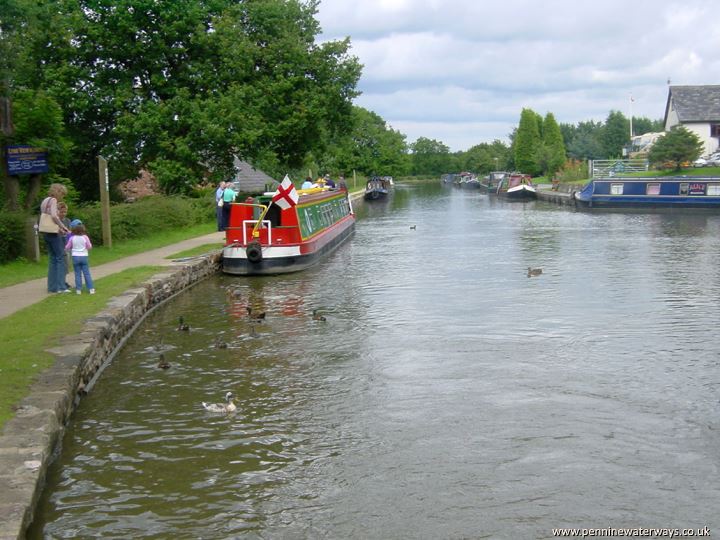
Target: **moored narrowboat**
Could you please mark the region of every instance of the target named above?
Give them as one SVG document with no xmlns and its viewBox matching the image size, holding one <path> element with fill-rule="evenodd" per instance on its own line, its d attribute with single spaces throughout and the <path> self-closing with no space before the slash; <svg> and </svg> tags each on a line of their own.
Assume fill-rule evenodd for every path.
<svg viewBox="0 0 720 540">
<path fill-rule="evenodd" d="M 720 178 L 678 176 L 674 177 L 662 177 L 630 178 L 621 177 L 593 179 L 579 191 L 573 194 L 574 200 L 579 207 L 597 208 L 720 208 Z"/>
<path fill-rule="evenodd" d="M 229 226 L 226 230 L 226 242 L 223 251 L 223 272 L 238 275 L 269 275 L 301 271 L 315 264 L 349 238 L 354 230 L 355 218 L 347 188 L 315 188 L 304 190 L 296 190 L 292 187 L 293 203 L 283 202 L 292 200 L 279 190 L 274 193 L 266 193 L 252 200 L 232 204 Z"/>
<path fill-rule="evenodd" d="M 386 177 L 372 177 L 367 183 L 364 195 L 364 199 L 369 201 L 382 200 L 386 199 L 390 191 L 390 183 Z"/>
</svg>

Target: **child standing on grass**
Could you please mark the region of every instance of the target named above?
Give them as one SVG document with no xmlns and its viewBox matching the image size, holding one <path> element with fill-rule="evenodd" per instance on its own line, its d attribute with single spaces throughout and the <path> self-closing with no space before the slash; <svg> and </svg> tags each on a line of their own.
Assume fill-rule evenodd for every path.
<svg viewBox="0 0 720 540">
<path fill-rule="evenodd" d="M 88 289 L 90 294 L 95 294 L 94 284 L 89 269 L 89 251 L 92 247 L 91 241 L 86 234 L 85 228 L 81 220 L 75 219 L 70 223 L 72 233 L 65 247 L 71 251 L 75 276 L 75 280 L 76 294 L 81 295 L 83 275 L 85 280 L 85 284 Z"/>
</svg>

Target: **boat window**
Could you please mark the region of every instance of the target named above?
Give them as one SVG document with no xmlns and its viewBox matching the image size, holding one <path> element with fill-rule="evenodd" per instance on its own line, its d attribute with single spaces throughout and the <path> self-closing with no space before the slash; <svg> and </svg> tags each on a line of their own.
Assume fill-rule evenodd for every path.
<svg viewBox="0 0 720 540">
<path fill-rule="evenodd" d="M 659 195 L 660 193 L 660 183 L 648 183 L 646 189 L 646 194 L 649 195 Z"/>
<path fill-rule="evenodd" d="M 623 194 L 623 190 L 624 184 L 622 183 L 613 183 L 612 185 L 611 183 L 611 188 L 610 193 L 613 195 L 621 195 Z"/>
<path fill-rule="evenodd" d="M 707 186 L 707 190 L 706 194 L 709 196 L 716 196 L 720 195 L 720 183 L 709 183 Z"/>
<path fill-rule="evenodd" d="M 689 187 L 689 183 L 680 183 L 679 188 L 679 194 L 682 195 L 687 195 L 688 193 Z"/>
</svg>

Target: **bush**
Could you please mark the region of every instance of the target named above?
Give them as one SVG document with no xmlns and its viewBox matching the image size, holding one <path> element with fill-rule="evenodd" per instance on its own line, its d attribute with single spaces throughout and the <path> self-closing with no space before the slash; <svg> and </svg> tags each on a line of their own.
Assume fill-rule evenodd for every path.
<svg viewBox="0 0 720 540">
<path fill-rule="evenodd" d="M 193 199 L 181 196 L 158 196 L 140 198 L 137 202 L 111 205 L 110 209 L 112 238 L 114 242 L 143 237 L 158 231 L 182 228 L 213 221 L 215 217 L 214 197 L 205 199 Z M 69 219 L 78 218 L 82 220 L 91 239 L 99 245 L 102 240 L 102 220 L 100 203 L 95 203 L 75 209 L 70 208 L 68 214 Z"/>
<path fill-rule="evenodd" d="M 24 232 L 26 220 L 28 219 L 27 213 L 19 212 L 2 212 L 0 215 L 0 263 L 5 263 L 16 259 L 23 255 L 25 243 L 25 236 Z"/>
</svg>

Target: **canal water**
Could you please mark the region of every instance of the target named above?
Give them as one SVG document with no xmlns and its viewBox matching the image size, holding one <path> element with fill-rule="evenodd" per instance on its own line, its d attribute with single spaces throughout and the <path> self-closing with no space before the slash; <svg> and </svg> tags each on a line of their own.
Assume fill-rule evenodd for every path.
<svg viewBox="0 0 720 540">
<path fill-rule="evenodd" d="M 585 213 L 540 202 L 510 203 L 478 193 L 426 185 L 397 185 L 391 201 L 355 205 L 359 219 L 353 238 L 317 267 L 299 274 L 264 278 L 212 277 L 181 294 L 148 317 L 81 404 L 66 434 L 62 452 L 52 469 L 29 538 L 283 538 L 370 539 L 551 538 L 553 528 L 663 527 L 720 529 L 720 347 L 718 340 L 720 284 L 720 215 Z M 204 411 L 201 401 L 221 402 L 226 391 L 236 394 L 237 413 L 221 416 Z M 245 307 L 267 312 L 264 323 L 252 323 Z M 543 268 L 540 277 L 527 278 L 527 267 Z M 177 330 L 180 315 L 191 328 L 188 333 Z M 160 350 L 172 367 L 157 368 Z M 313 320 L 312 310 L 318 309 L 327 321 Z"/>
</svg>

